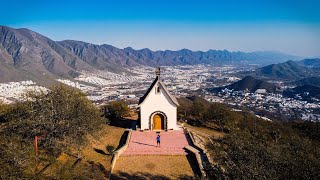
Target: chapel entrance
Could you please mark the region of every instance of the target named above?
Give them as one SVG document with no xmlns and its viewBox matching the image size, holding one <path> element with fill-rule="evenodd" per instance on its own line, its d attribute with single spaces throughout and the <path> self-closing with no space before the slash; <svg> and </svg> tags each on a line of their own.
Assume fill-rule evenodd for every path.
<svg viewBox="0 0 320 180">
<path fill-rule="evenodd" d="M 164 116 L 160 114 L 155 114 L 153 117 L 153 130 L 164 130 Z"/>
</svg>

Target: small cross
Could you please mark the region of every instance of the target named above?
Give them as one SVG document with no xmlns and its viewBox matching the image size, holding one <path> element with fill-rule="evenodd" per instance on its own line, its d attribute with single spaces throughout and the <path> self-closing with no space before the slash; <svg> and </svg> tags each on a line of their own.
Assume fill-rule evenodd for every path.
<svg viewBox="0 0 320 180">
<path fill-rule="evenodd" d="M 156 70 L 156 75 L 159 79 L 160 75 L 160 68 L 159 66 Z"/>
</svg>

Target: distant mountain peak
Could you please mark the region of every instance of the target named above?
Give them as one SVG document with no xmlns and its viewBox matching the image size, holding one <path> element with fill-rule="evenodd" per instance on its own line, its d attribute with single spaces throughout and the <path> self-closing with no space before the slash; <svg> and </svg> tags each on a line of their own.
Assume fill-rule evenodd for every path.
<svg viewBox="0 0 320 180">
<path fill-rule="evenodd" d="M 135 50 L 131 47 L 125 47 L 124 50 Z"/>
</svg>

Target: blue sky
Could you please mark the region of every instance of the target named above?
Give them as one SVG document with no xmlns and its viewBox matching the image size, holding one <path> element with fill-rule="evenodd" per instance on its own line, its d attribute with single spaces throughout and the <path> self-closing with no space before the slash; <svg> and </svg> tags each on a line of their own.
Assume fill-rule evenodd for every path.
<svg viewBox="0 0 320 180">
<path fill-rule="evenodd" d="M 110 1 L 106 0 L 74 1 L 47 1 L 43 0 L 17 1 L 1 1 L 0 24 L 16 28 L 25 27 L 45 35 L 54 40 L 75 39 L 97 44 L 110 44 L 120 48 L 131 46 L 136 49 L 147 48 L 154 50 L 170 49 L 175 50 L 185 48 L 193 50 L 224 49 L 235 51 L 250 51 L 273 50 L 306 57 L 320 57 L 320 1 L 310 0 L 299 1 L 295 0 L 243 0 L 191 0 L 134 0 Z"/>
</svg>

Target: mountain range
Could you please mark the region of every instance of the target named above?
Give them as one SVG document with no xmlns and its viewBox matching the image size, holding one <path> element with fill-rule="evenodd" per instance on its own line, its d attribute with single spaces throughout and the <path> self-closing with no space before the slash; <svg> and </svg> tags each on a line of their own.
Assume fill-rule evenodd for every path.
<svg viewBox="0 0 320 180">
<path fill-rule="evenodd" d="M 278 63 L 290 59 L 297 61 L 298 57 L 284 54 L 277 52 L 253 52 L 249 53 L 241 52 L 232 52 L 225 50 L 193 51 L 186 49 L 175 51 L 168 50 L 160 51 L 153 51 L 147 48 L 139 50 L 135 50 L 129 47 L 121 49 L 105 44 L 99 45 L 73 40 L 55 41 L 38 33 L 24 28 L 16 29 L 0 25 L 0 82 L 27 80 L 33 80 L 41 84 L 50 82 L 57 78 L 73 78 L 78 76 L 81 71 L 88 71 L 105 70 L 117 73 L 122 72 L 126 72 L 126 68 L 133 66 L 145 65 L 150 66 L 192 65 L 197 64 L 217 64 L 221 65 L 230 64 L 263 64 Z"/>
</svg>

